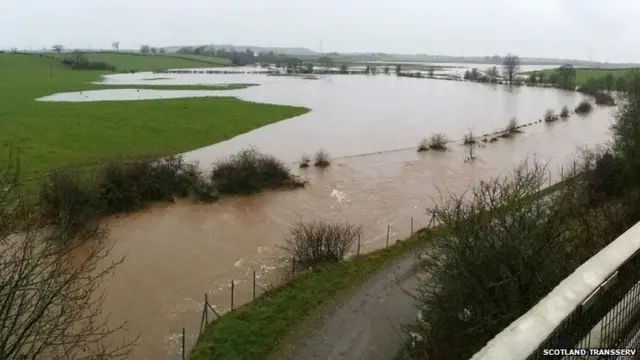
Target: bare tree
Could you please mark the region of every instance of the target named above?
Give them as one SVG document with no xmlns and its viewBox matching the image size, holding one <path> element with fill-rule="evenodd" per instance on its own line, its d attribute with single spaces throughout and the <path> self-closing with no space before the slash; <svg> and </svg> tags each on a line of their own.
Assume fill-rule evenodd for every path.
<svg viewBox="0 0 640 360">
<path fill-rule="evenodd" d="M 464 160 L 466 161 L 473 161 L 476 159 L 475 154 L 475 148 L 477 143 L 474 132 L 470 129 L 469 129 L 467 134 L 464 135 L 463 144 L 468 148 L 469 154 L 468 158 Z"/>
<path fill-rule="evenodd" d="M 504 57 L 502 65 L 504 76 L 507 81 L 512 84 L 520 70 L 520 66 L 521 64 L 520 60 L 518 56 L 513 54 L 508 54 Z"/>
<path fill-rule="evenodd" d="M 120 43 L 116 41 L 117 42 L 113 42 L 112 45 L 112 47 L 117 53 L 119 50 Z"/>
<path fill-rule="evenodd" d="M 565 183 L 552 194 L 539 193 L 546 181 L 547 168 L 543 165 L 525 162 L 506 178 L 496 178 L 482 183 L 468 193 L 445 198 L 426 211 L 436 223 L 445 224 L 434 236 L 426 250 L 421 254 L 419 262 L 425 277 L 419 290 L 419 320 L 413 330 L 416 341 L 412 350 L 414 359 L 468 359 L 498 333 L 529 309 L 577 267 L 613 240 L 631 224 L 619 207 L 609 201 L 598 207 L 585 206 L 585 189 L 590 188 L 582 175 L 592 164 L 576 164 L 576 171 L 565 175 Z"/>
<path fill-rule="evenodd" d="M 494 81 L 495 81 L 499 78 L 499 74 L 498 70 L 496 66 L 494 66 L 489 68 L 488 68 L 485 73 L 489 80 L 493 82 Z"/>
<path fill-rule="evenodd" d="M 52 50 L 58 53 L 61 53 L 63 51 L 64 47 L 63 45 L 57 44 L 52 46 Z"/>
<path fill-rule="evenodd" d="M 106 327 L 106 317 L 100 313 L 105 296 L 100 290 L 102 279 L 113 270 L 122 260 L 111 263 L 105 261 L 109 253 L 100 225 L 96 225 L 93 236 L 71 240 L 64 228 L 53 229 L 43 226 L 38 212 L 16 211 L 30 208 L 19 189 L 18 158 L 12 153 L 7 164 L 1 165 L 0 178 L 0 325 L 0 359 L 7 360 L 42 359 L 108 359 L 125 358 L 130 351 L 133 343 L 112 344 L 114 334 L 124 329 L 124 324 L 112 328 Z"/>
</svg>

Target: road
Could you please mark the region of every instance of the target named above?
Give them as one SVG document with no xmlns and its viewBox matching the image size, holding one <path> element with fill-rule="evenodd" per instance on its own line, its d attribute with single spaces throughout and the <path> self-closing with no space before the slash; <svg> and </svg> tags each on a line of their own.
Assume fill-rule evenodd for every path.
<svg viewBox="0 0 640 360">
<path fill-rule="evenodd" d="M 330 310 L 320 320 L 312 333 L 293 346 L 292 359 L 298 360 L 392 360 L 401 348 L 406 338 L 404 327 L 415 321 L 417 312 L 414 298 L 406 292 L 413 292 L 419 284 L 419 277 L 415 270 L 415 257 L 411 256 L 398 262 L 389 268 L 371 277 L 365 284 L 334 304 Z"/>
</svg>

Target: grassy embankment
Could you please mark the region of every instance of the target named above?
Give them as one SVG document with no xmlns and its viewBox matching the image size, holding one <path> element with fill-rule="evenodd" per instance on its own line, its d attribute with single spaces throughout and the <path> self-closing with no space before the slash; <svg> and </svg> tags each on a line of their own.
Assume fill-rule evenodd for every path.
<svg viewBox="0 0 640 360">
<path fill-rule="evenodd" d="M 36 102 L 36 98 L 61 92 L 92 90 L 105 87 L 89 84 L 99 80 L 103 72 L 71 70 L 66 68 L 58 61 L 38 56 L 2 53 L 0 59 L 0 97 L 4 101 L 0 110 L 0 144 L 5 148 L 12 144 L 20 148 L 22 176 L 29 176 L 53 168 L 79 162 L 87 162 L 114 156 L 163 155 L 174 154 L 219 142 L 268 124 L 305 113 L 309 110 L 305 108 L 252 103 L 225 97 L 170 99 L 135 101 L 70 103 Z M 163 58 L 159 55 L 148 56 L 142 55 L 112 54 L 108 56 L 121 56 L 122 67 L 143 70 L 184 66 L 190 67 L 198 61 Z"/>
<path fill-rule="evenodd" d="M 301 340 L 295 335 L 306 322 L 322 313 L 330 302 L 348 291 L 362 284 L 372 275 L 386 268 L 396 261 L 420 249 L 441 232 L 443 228 L 438 227 L 430 229 L 422 229 L 412 236 L 394 245 L 345 261 L 324 266 L 311 272 L 307 272 L 280 287 L 267 292 L 255 300 L 229 313 L 208 325 L 189 355 L 189 360 L 257 360 L 272 359 L 275 353 L 288 345 Z M 544 196 L 560 189 L 566 183 L 557 183 L 540 191 L 537 195 Z"/>
</svg>

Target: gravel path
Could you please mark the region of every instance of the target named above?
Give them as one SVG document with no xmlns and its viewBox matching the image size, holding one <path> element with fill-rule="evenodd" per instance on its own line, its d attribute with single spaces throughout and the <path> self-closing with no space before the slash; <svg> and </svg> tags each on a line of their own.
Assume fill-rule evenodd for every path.
<svg viewBox="0 0 640 360">
<path fill-rule="evenodd" d="M 335 306 L 320 319 L 319 325 L 312 334 L 295 345 L 292 358 L 296 360 L 392 360 L 401 348 L 405 339 L 403 326 L 416 320 L 415 301 L 406 291 L 414 291 L 418 285 L 419 280 L 414 267 L 416 259 L 412 256 L 395 264 L 391 267 L 371 277 L 364 285 L 335 304 Z"/>
</svg>

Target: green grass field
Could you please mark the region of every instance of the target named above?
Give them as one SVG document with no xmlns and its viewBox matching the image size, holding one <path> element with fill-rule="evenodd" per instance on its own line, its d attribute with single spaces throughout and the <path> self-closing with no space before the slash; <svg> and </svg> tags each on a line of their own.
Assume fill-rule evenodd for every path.
<svg viewBox="0 0 640 360">
<path fill-rule="evenodd" d="M 100 61 L 115 66 L 118 71 L 128 71 L 132 70 L 139 71 L 144 71 L 161 70 L 181 68 L 199 68 L 208 67 L 231 66 L 231 61 L 226 59 L 202 56 L 183 54 L 149 54 L 149 55 L 137 53 L 93 52 L 86 52 L 85 54 L 89 61 Z M 47 53 L 46 55 L 53 56 L 62 60 L 67 57 L 72 55 L 68 53 Z"/>
<path fill-rule="evenodd" d="M 628 76 L 633 69 L 605 69 L 583 68 L 576 68 L 576 85 L 583 85 L 590 79 L 596 79 L 601 78 L 609 74 L 613 75 L 615 80 L 619 77 Z M 543 72 L 547 77 L 551 74 L 557 70 L 555 69 L 546 69 L 544 70 L 534 72 Z M 524 74 L 528 74 L 532 72 L 527 72 Z"/>
<path fill-rule="evenodd" d="M 292 107 L 244 102 L 234 98 L 196 98 L 111 102 L 59 103 L 36 102 L 36 98 L 61 92 L 90 90 L 102 87 L 88 84 L 99 80 L 102 73 L 98 72 L 69 70 L 56 60 L 30 55 L 0 53 L 0 97 L 2 101 L 0 108 L 0 144 L 6 149 L 11 143 L 20 149 L 23 176 L 48 169 L 73 163 L 91 161 L 112 156 L 163 155 L 181 152 L 216 143 L 265 125 L 305 113 L 309 109 L 298 107 Z"/>
</svg>

